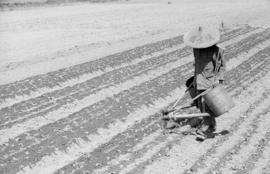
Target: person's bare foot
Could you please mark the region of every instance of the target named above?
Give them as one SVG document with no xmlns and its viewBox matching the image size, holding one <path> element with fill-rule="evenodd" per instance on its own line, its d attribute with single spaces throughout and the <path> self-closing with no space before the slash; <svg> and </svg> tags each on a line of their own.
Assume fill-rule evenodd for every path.
<svg viewBox="0 0 270 174">
<path fill-rule="evenodd" d="M 215 128 L 208 127 L 206 130 L 198 129 L 196 132 L 196 140 L 199 141 L 203 141 L 207 139 L 215 138 L 215 134 L 214 131 L 215 133 Z"/>
</svg>

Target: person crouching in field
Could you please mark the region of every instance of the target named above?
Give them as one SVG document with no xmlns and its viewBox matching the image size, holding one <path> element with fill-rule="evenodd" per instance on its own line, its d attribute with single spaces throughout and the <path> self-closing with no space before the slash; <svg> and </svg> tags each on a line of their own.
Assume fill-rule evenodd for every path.
<svg viewBox="0 0 270 174">
<path fill-rule="evenodd" d="M 190 96 L 193 98 L 208 89 L 217 85 L 224 83 L 225 63 L 223 58 L 224 50 L 216 45 L 220 39 L 220 33 L 218 29 L 210 29 L 199 27 L 187 33 L 184 37 L 185 44 L 192 47 L 195 60 L 194 67 L 195 65 L 195 71 L 194 76 L 189 80 L 195 90 L 195 96 Z M 203 117 L 201 124 L 196 132 L 198 140 L 204 140 L 207 138 L 213 138 L 215 134 L 214 133 L 216 129 L 216 122 L 214 113 L 210 109 L 204 101 L 202 96 L 195 101 L 195 105 L 199 108 L 201 112 L 206 112 L 210 114 L 210 117 Z"/>
</svg>

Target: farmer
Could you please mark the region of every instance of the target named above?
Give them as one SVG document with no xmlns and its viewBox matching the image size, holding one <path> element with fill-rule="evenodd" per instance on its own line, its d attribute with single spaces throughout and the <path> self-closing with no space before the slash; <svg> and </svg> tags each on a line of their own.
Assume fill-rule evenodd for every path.
<svg viewBox="0 0 270 174">
<path fill-rule="evenodd" d="M 206 90 L 219 84 L 223 84 L 224 80 L 225 65 L 223 57 L 224 50 L 216 45 L 220 39 L 220 34 L 219 30 L 210 29 L 199 27 L 187 33 L 184 37 L 185 44 L 192 47 L 195 60 L 194 67 L 195 65 L 195 70 L 194 77 L 190 78 L 189 80 L 192 84 L 195 90 L 195 95 L 198 95 Z M 200 109 L 201 112 L 206 112 L 210 114 L 210 117 L 203 117 L 201 124 L 196 132 L 197 132 L 197 139 L 202 141 L 208 138 L 213 138 L 215 134 L 214 133 L 216 129 L 216 122 L 215 117 L 216 117 L 206 104 L 201 96 L 195 102 L 196 106 Z"/>
</svg>

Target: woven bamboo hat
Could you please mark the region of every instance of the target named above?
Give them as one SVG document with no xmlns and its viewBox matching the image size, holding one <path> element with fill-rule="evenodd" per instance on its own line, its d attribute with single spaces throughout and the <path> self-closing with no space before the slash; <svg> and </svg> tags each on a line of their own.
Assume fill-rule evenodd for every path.
<svg viewBox="0 0 270 174">
<path fill-rule="evenodd" d="M 218 43 L 220 39 L 220 33 L 218 29 L 214 29 L 204 28 L 200 26 L 197 28 L 196 28 L 184 35 L 184 42 L 185 44 L 194 48 L 206 48 L 214 45 Z"/>
</svg>

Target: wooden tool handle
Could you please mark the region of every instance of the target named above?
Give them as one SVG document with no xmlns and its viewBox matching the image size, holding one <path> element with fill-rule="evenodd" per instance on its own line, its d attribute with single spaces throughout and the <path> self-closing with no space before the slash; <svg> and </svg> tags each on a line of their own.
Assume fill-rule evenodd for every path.
<svg viewBox="0 0 270 174">
<path fill-rule="evenodd" d="M 197 113 L 193 114 L 182 114 L 174 115 L 176 114 L 172 115 L 167 115 L 163 117 L 164 120 L 173 119 L 189 118 L 200 117 L 208 117 L 210 116 L 209 113 Z"/>
</svg>

